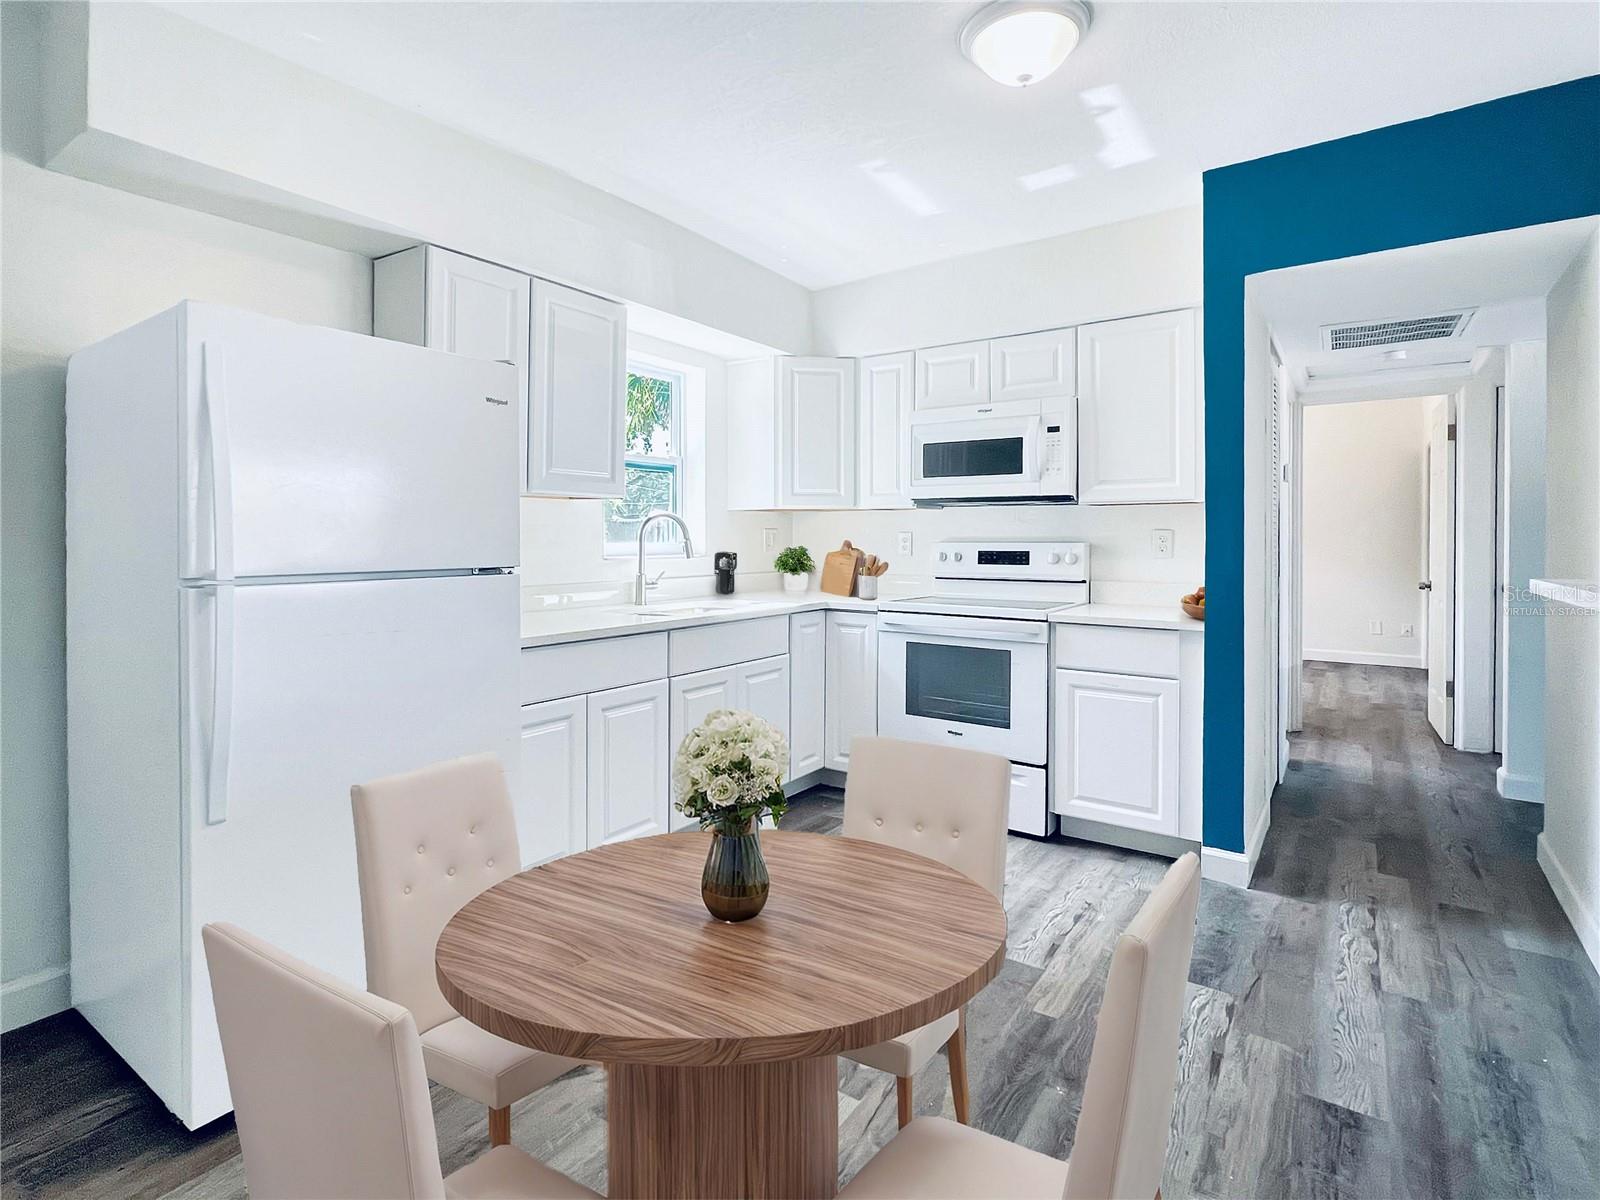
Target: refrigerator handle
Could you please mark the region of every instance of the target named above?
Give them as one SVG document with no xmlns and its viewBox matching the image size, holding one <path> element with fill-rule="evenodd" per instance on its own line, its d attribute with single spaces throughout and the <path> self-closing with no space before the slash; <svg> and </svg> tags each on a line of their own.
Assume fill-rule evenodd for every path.
<svg viewBox="0 0 1600 1200">
<path fill-rule="evenodd" d="M 223 581 L 231 580 L 234 574 L 233 551 L 234 530 L 233 513 L 233 487 L 226 393 L 226 376 L 222 350 L 218 342 L 202 342 L 202 378 L 209 447 L 212 489 L 212 522 L 214 543 L 213 578 Z"/>
<path fill-rule="evenodd" d="M 208 745 L 206 800 L 206 824 L 215 825 L 226 821 L 231 743 L 234 679 L 234 587 L 224 585 L 208 589 L 214 597 L 211 724 Z"/>
</svg>

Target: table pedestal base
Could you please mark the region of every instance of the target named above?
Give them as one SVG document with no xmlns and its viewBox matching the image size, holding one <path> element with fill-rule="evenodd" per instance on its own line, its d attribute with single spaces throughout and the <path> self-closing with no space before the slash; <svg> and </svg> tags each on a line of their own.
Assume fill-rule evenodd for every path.
<svg viewBox="0 0 1600 1200">
<path fill-rule="evenodd" d="M 624 1063 L 608 1064 L 608 1193 L 615 1198 L 760 1198 L 764 1200 L 806 1200 L 836 1196 L 838 1155 L 837 1065 L 835 1056 L 720 1066 L 665 1066 Z"/>
</svg>

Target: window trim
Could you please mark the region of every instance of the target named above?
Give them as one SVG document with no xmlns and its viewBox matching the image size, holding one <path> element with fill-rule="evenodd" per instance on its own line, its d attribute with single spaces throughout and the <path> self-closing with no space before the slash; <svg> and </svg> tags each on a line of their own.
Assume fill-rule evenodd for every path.
<svg viewBox="0 0 1600 1200">
<path fill-rule="evenodd" d="M 671 417 L 667 428 L 673 455 L 635 453 L 624 447 L 624 479 L 629 466 L 652 467 L 669 467 L 673 470 L 675 502 L 673 510 L 679 517 L 687 521 L 688 496 L 686 447 L 684 443 L 689 384 L 688 373 L 683 367 L 643 355 L 629 354 L 625 367 L 625 374 L 669 381 L 672 389 Z M 602 515 L 602 557 L 611 559 L 634 557 L 637 553 L 637 541 L 613 542 L 606 535 L 606 521 Z M 682 557 L 682 538 L 666 543 L 645 545 L 646 557 Z"/>
</svg>

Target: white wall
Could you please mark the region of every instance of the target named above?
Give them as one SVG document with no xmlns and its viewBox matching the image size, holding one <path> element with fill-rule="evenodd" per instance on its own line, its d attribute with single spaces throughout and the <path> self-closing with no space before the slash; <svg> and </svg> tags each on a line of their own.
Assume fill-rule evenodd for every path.
<svg viewBox="0 0 1600 1200">
<path fill-rule="evenodd" d="M 1545 753 L 1544 764 L 1545 828 L 1539 839 L 1539 859 L 1592 960 L 1600 966 L 1600 612 L 1553 609 L 1546 621 Z M 1600 235 L 1598 231 L 1550 292 L 1547 303 L 1548 368 L 1546 478 L 1547 495 L 1545 571 L 1548 578 L 1600 579 L 1600 334 Z"/>
<path fill-rule="evenodd" d="M 1506 490 L 1506 528 L 1502 546 L 1505 681 L 1506 701 L 1503 709 L 1502 762 L 1496 776 L 1501 795 L 1536 802 L 1543 798 L 1544 747 L 1545 628 L 1541 604 L 1529 602 L 1528 580 L 1545 575 L 1546 342 L 1513 342 L 1507 351 L 1505 484 Z"/>
<path fill-rule="evenodd" d="M 709 594 L 713 587 L 712 554 L 727 549 L 739 555 L 738 585 L 741 590 L 778 586 L 772 567 L 773 552 L 763 550 L 763 529 L 776 529 L 779 548 L 787 544 L 792 531 L 789 514 L 733 512 L 727 510 L 726 362 L 700 351 L 629 332 L 629 355 L 640 354 L 688 367 L 686 391 L 702 393 L 691 401 L 685 429 L 688 457 L 684 467 L 690 483 L 686 518 L 691 526 L 696 558 L 646 556 L 646 570 L 652 577 L 664 568 L 663 594 Z M 628 602 L 627 590 L 636 575 L 636 557 L 608 558 L 603 555 L 603 501 L 526 498 L 521 501 L 524 607 L 565 600 Z"/>
<path fill-rule="evenodd" d="M 1303 414 L 1303 654 L 1305 659 L 1422 667 L 1425 608 L 1417 581 L 1426 578 L 1425 460 L 1428 407 L 1437 397 L 1305 406 Z M 1382 635 L 1369 632 L 1373 620 L 1382 621 Z"/>
<path fill-rule="evenodd" d="M 64 383 L 68 354 L 187 298 L 232 304 L 292 319 L 361 331 L 370 330 L 370 268 L 366 259 L 42 170 L 38 166 L 36 9 L 8 3 L 0 7 L 4 95 L 3 211 L 0 215 L 3 307 L 0 311 L 0 392 L 3 396 L 0 570 L 4 674 L 0 684 L 0 841 L 3 845 L 2 1014 L 6 1029 L 66 1006 L 68 956 L 64 673 Z"/>
<path fill-rule="evenodd" d="M 813 340 L 819 354 L 864 355 L 1078 324 L 1082 322 L 1199 305 L 1202 297 L 1202 230 L 1198 208 L 1168 212 L 904 270 L 819 291 L 813 295 Z M 931 574 L 933 542 L 946 537 L 1022 537 L 1085 540 L 1093 544 L 1092 570 L 1100 599 L 1170 602 L 1204 582 L 1204 505 L 1176 505 L 952 508 L 936 510 L 795 514 L 794 535 L 816 555 L 847 538 L 892 561 L 888 586 L 908 585 Z M 1151 552 L 1152 529 L 1174 530 L 1174 555 L 1158 560 Z M 909 560 L 897 550 L 897 533 L 912 532 L 914 550 Z"/>
</svg>

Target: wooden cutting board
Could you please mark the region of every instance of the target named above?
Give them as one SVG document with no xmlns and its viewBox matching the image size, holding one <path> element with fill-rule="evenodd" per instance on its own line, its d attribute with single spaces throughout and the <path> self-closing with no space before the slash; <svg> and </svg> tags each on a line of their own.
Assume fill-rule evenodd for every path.
<svg viewBox="0 0 1600 1200">
<path fill-rule="evenodd" d="M 853 594 L 857 572 L 864 553 L 856 548 L 846 539 L 840 549 L 828 553 L 825 557 L 820 579 L 820 591 L 848 597 Z"/>
</svg>

